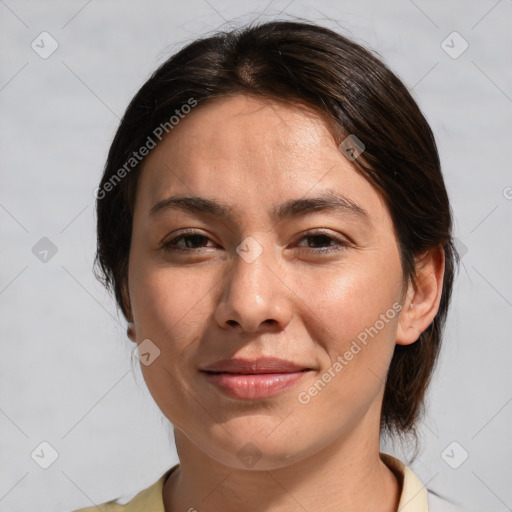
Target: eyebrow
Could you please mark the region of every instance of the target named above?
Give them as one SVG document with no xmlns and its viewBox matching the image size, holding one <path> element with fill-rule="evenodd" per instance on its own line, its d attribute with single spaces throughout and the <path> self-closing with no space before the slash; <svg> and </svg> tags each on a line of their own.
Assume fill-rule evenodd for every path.
<svg viewBox="0 0 512 512">
<path fill-rule="evenodd" d="M 300 217 L 315 212 L 325 212 L 342 213 L 371 223 L 369 213 L 363 208 L 337 191 L 333 190 L 329 190 L 318 196 L 289 200 L 274 208 L 271 212 L 272 218 L 280 221 L 286 218 Z M 213 199 L 197 196 L 173 196 L 157 202 L 149 211 L 149 216 L 154 216 L 159 212 L 170 210 L 179 210 L 195 214 L 204 214 L 214 216 L 226 220 L 235 216 L 230 206 Z"/>
</svg>

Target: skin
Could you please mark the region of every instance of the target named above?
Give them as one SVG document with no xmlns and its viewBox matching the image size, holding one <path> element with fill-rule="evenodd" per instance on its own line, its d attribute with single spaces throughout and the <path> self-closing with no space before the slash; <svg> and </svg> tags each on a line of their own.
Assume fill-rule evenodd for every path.
<svg viewBox="0 0 512 512">
<path fill-rule="evenodd" d="M 137 188 L 128 274 L 129 339 L 137 343 L 149 338 L 161 352 L 150 365 L 140 364 L 150 393 L 173 425 L 180 466 L 164 484 L 163 497 L 166 510 L 239 511 L 291 512 L 299 510 L 392 512 L 397 509 L 401 487 L 394 473 L 379 459 L 379 421 L 386 376 L 395 344 L 412 344 L 434 319 L 440 303 L 444 265 L 443 251 L 439 247 L 427 252 L 418 264 L 418 278 L 405 289 L 396 238 L 387 208 L 377 191 L 357 173 L 337 145 L 327 125 L 317 114 L 265 99 L 238 95 L 195 107 L 145 159 Z M 272 397 L 252 401 L 228 398 L 202 376 L 197 367 L 230 357 L 256 358 L 261 355 L 281 357 L 313 369 L 298 384 Z M 331 188 L 368 211 L 368 222 L 346 212 L 313 212 L 301 217 L 273 221 L 268 212 L 286 200 L 317 196 Z M 358 335 L 374 323 L 396 303 L 404 306 L 307 405 L 299 402 L 297 393 L 309 389 L 348 350 Z M 198 195 L 230 205 L 233 215 L 228 218 L 166 209 L 153 216 L 149 212 L 154 203 L 173 195 Z M 250 264 L 235 251 L 250 236 L 261 245 L 262 253 Z M 256 446 L 261 459 L 250 469 L 236 454 L 248 442 Z M 177 238 L 187 227 L 206 238 L 181 239 L 177 244 L 189 252 L 166 250 L 161 245 Z M 303 238 L 319 232 L 331 238 Z"/>
</svg>

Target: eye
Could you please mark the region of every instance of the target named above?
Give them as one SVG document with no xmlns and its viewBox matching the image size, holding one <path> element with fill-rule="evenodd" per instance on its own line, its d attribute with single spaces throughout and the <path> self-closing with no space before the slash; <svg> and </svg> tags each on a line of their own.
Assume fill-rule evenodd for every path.
<svg viewBox="0 0 512 512">
<path fill-rule="evenodd" d="M 196 250 L 196 246 L 200 246 L 204 244 L 204 242 L 209 240 L 206 236 L 194 231 L 183 233 L 177 237 L 167 242 L 162 245 L 162 249 L 171 251 L 175 251 L 192 252 Z M 184 246 L 178 243 L 182 241 L 184 242 Z"/>
<path fill-rule="evenodd" d="M 327 245 L 327 247 L 321 247 L 305 248 L 310 252 L 322 254 L 329 253 L 335 251 L 341 250 L 349 246 L 349 244 L 347 241 L 330 236 L 324 232 L 311 232 L 306 234 L 306 235 L 299 239 L 299 242 L 304 240 L 311 243 L 315 246 L 323 246 Z M 329 245 L 332 242 L 335 244 L 333 245 Z"/>
</svg>

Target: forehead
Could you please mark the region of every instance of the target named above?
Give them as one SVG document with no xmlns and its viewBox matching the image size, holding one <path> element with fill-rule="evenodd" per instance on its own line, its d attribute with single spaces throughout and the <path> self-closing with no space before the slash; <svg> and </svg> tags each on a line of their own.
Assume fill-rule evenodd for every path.
<svg viewBox="0 0 512 512">
<path fill-rule="evenodd" d="M 144 160 L 137 190 L 137 203 L 143 203 L 147 212 L 155 203 L 172 194 L 200 195 L 221 197 L 242 209 L 249 207 L 256 208 L 268 203 L 280 203 L 287 199 L 313 195 L 329 190 L 336 190 L 377 214 L 382 214 L 383 202 L 371 185 L 356 171 L 337 146 L 329 126 L 316 112 L 275 101 L 244 95 L 237 95 L 197 106 L 179 122 Z"/>
</svg>

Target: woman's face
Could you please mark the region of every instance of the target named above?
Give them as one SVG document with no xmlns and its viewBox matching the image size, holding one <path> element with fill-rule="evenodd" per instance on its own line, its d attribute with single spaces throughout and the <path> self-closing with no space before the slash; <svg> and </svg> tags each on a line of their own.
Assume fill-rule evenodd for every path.
<svg viewBox="0 0 512 512">
<path fill-rule="evenodd" d="M 402 270 L 392 222 L 383 201 L 370 184 L 357 174 L 320 117 L 276 102 L 239 95 L 195 107 L 146 158 L 137 189 L 129 264 L 129 294 L 133 323 L 129 338 L 141 344 L 141 369 L 153 398 L 178 432 L 206 456 L 229 467 L 245 469 L 259 459 L 257 469 L 279 468 L 314 454 L 336 441 L 350 438 L 378 440 L 380 414 L 386 374 L 395 347 L 402 291 Z M 260 375 L 240 375 L 241 369 L 221 367 L 217 375 L 200 370 L 225 359 L 257 360 L 266 357 L 295 362 L 296 370 L 269 365 L 247 366 Z M 195 196 L 200 199 L 163 204 L 151 211 L 161 201 Z"/>
</svg>

